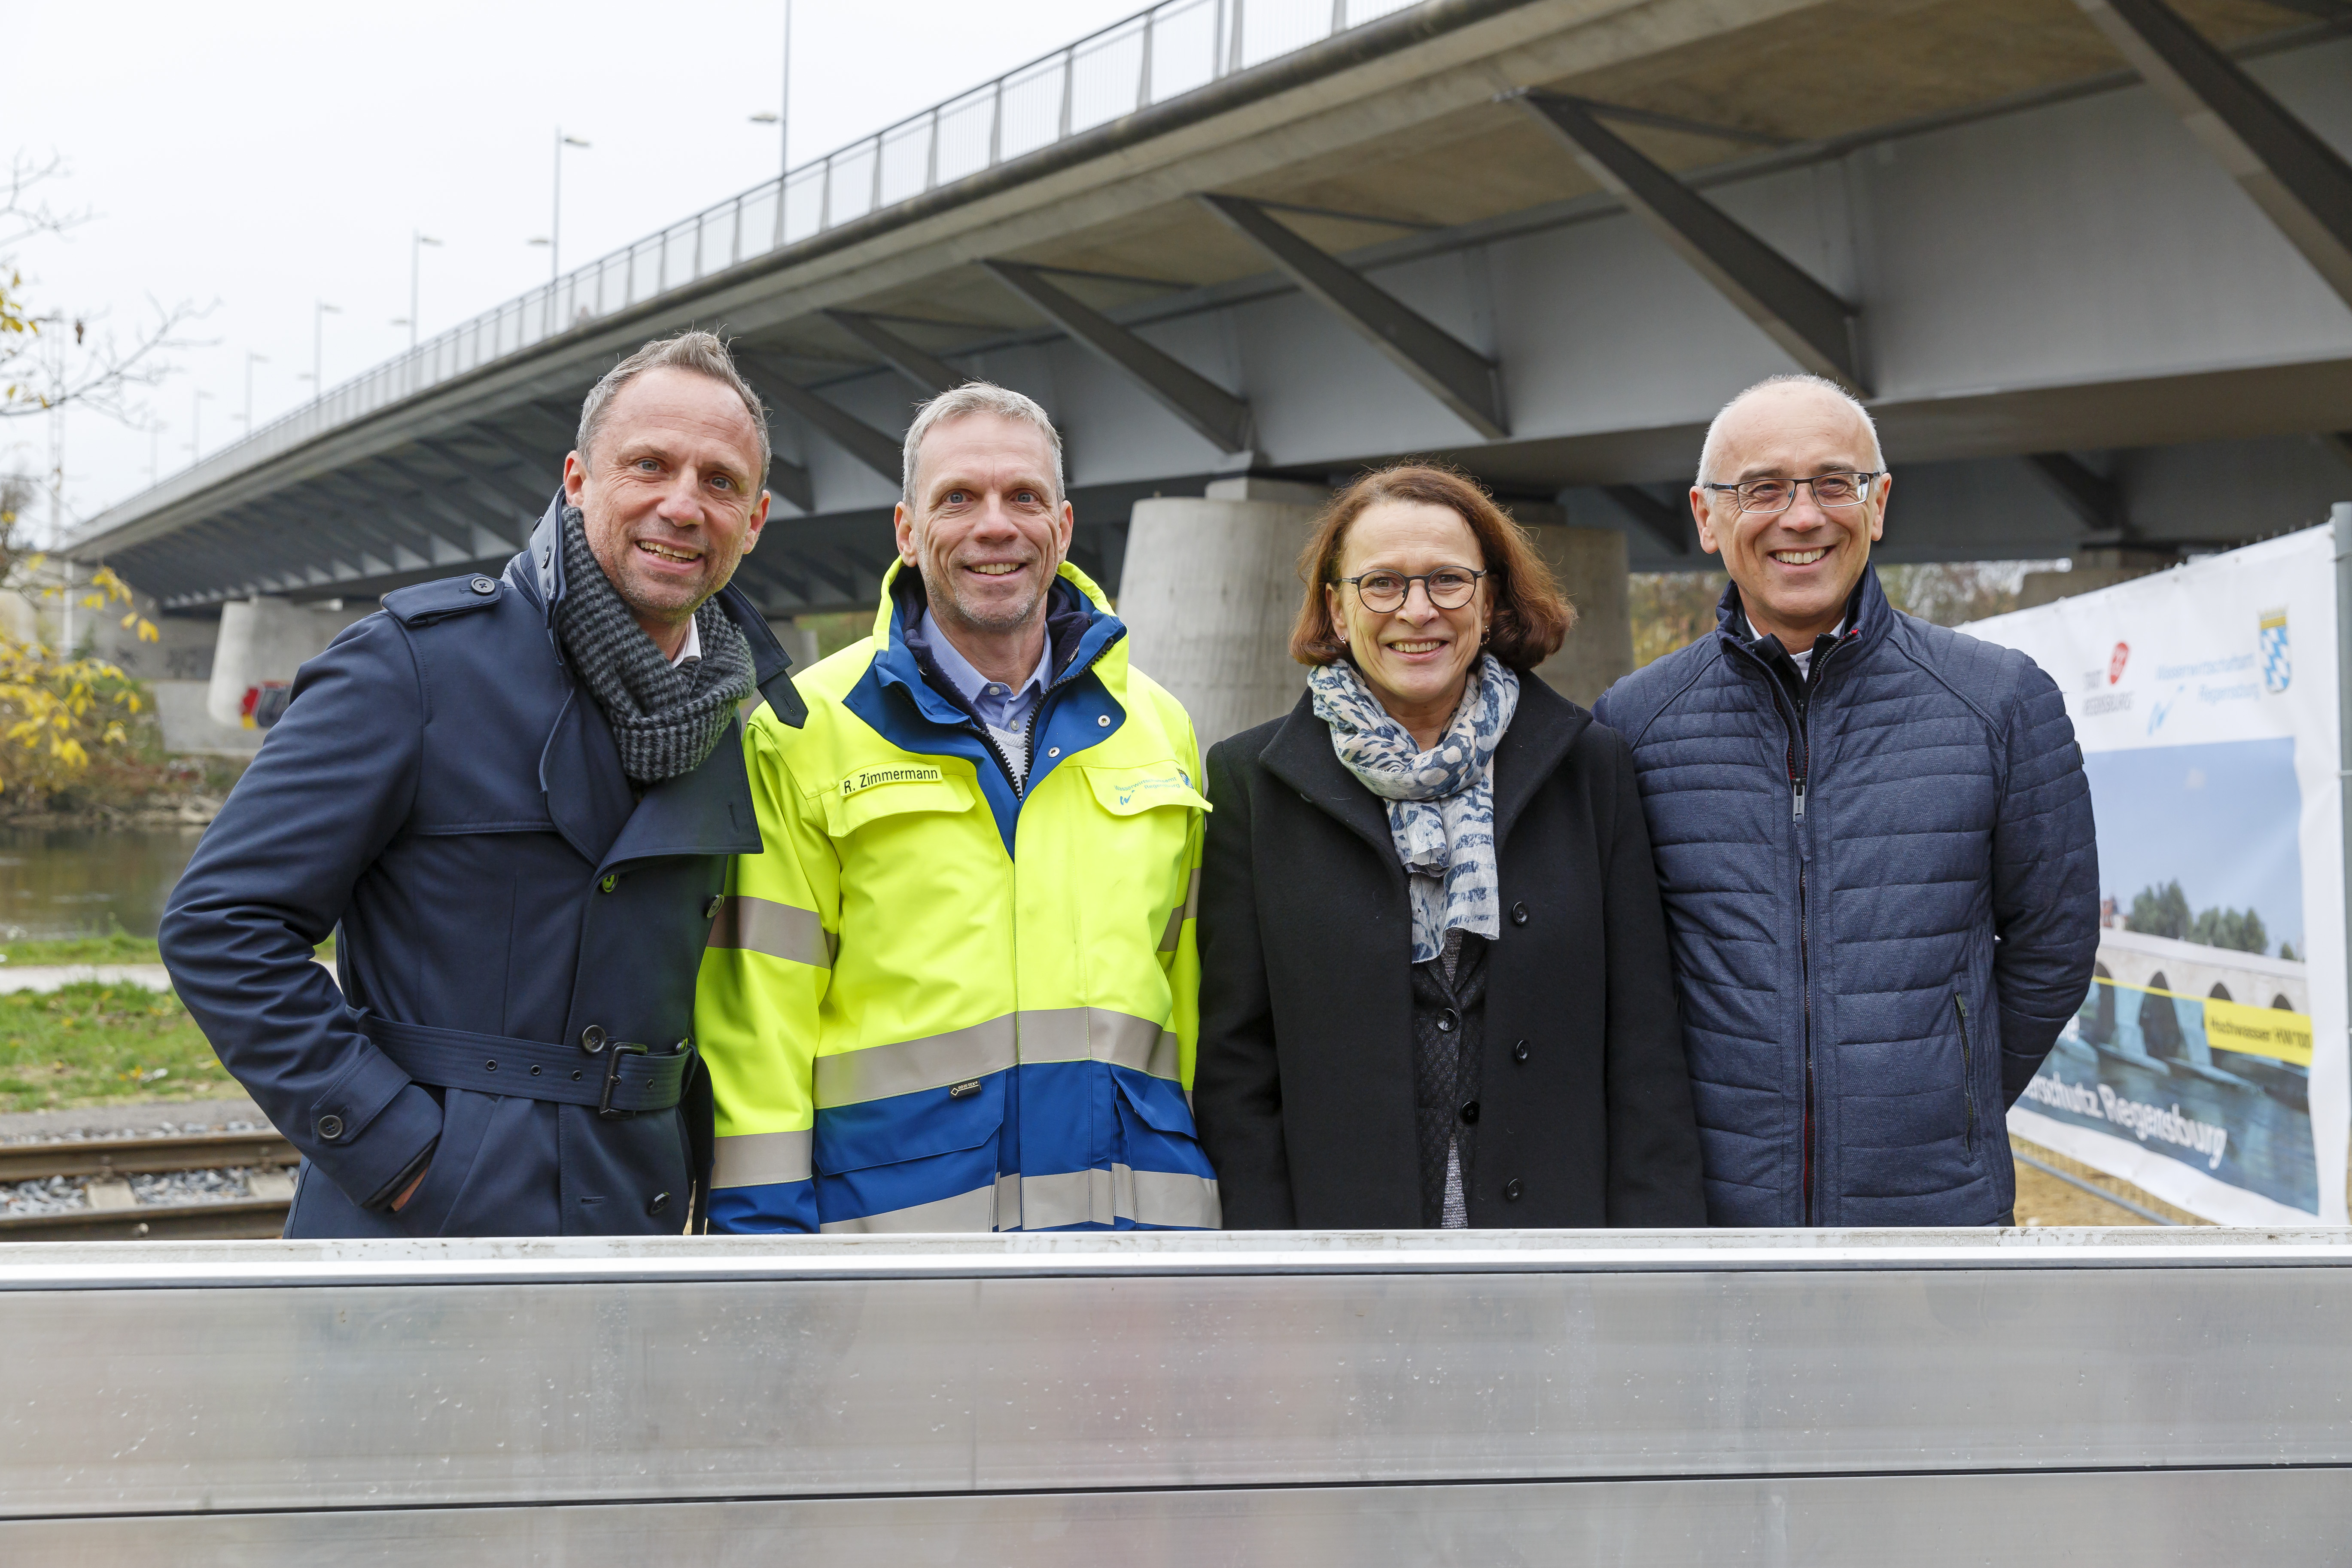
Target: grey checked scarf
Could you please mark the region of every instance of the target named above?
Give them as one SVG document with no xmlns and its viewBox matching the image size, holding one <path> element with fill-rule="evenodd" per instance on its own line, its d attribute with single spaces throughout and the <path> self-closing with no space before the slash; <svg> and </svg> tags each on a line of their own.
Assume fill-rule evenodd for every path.
<svg viewBox="0 0 2352 1568">
<path fill-rule="evenodd" d="M 604 712 L 627 777 L 641 787 L 695 770 L 708 757 L 754 687 L 752 658 L 743 636 L 714 601 L 706 601 L 694 615 L 702 658 L 675 669 L 614 590 L 585 539 L 581 511 L 568 507 L 563 513 L 564 591 L 555 611 L 557 630 L 567 657 Z"/>
<path fill-rule="evenodd" d="M 1446 930 L 1457 928 L 1491 940 L 1500 935 L 1491 759 L 1517 709 L 1519 678 L 1490 654 L 1483 654 L 1468 678 L 1462 700 L 1437 746 L 1424 753 L 1406 730 L 1385 711 L 1351 663 L 1342 660 L 1309 673 L 1315 713 L 1328 724 L 1338 760 L 1366 787 L 1387 803 L 1392 841 L 1409 877 L 1413 963 L 1438 957 Z"/>
</svg>

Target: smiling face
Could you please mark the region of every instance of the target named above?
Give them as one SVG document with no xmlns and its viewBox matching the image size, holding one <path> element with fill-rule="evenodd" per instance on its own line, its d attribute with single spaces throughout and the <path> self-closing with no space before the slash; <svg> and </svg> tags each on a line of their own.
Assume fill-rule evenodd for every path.
<svg viewBox="0 0 2352 1568">
<path fill-rule="evenodd" d="M 1693 487 L 1691 503 L 1705 550 L 1721 553 L 1753 631 L 1778 637 L 1786 648 L 1809 649 L 1816 637 L 1834 631 L 1882 531 L 1892 478 L 1881 476 L 1860 506 L 1821 508 L 1810 486 L 1801 487 L 1789 509 L 1778 513 L 1742 512 L 1735 494 Z M 1801 383 L 1761 387 L 1721 416 L 1709 481 L 1729 484 L 1761 479 L 1801 479 L 1836 471 L 1868 471 L 1882 467 L 1874 440 L 1862 416 L 1838 396 Z"/>
<path fill-rule="evenodd" d="M 726 584 L 765 522 L 769 497 L 760 488 L 760 441 L 749 410 L 731 388 L 705 375 L 674 368 L 658 368 L 638 374 L 614 393 L 590 453 L 573 452 L 565 459 L 564 486 L 568 501 L 581 510 L 588 545 L 621 599 L 665 654 L 675 654 L 695 609 Z"/>
<path fill-rule="evenodd" d="M 1366 608 L 1357 589 L 1344 583 L 1325 584 L 1326 605 L 1337 637 L 1347 644 L 1357 668 L 1385 710 L 1426 749 L 1435 743 L 1459 703 L 1467 675 L 1486 638 L 1492 605 L 1491 579 L 1481 577 L 1468 603 L 1452 610 L 1434 605 L 1423 583 L 1412 583 L 1402 605 L 1385 614 Z M 1369 505 L 1348 528 L 1335 574 L 1345 580 L 1381 569 L 1415 577 L 1452 565 L 1483 573 L 1488 564 L 1469 522 L 1447 506 L 1387 499 Z"/>
<path fill-rule="evenodd" d="M 895 516 L 900 560 L 920 573 L 932 612 L 981 668 L 989 668 L 964 641 L 1013 638 L 1026 644 L 1032 631 L 1042 637 L 1046 594 L 1067 552 L 1074 524 L 1073 508 L 1059 497 L 1053 447 L 1045 433 L 1026 421 L 980 411 L 945 421 L 929 429 L 919 451 L 913 482 L 914 510 L 901 503 Z"/>
</svg>

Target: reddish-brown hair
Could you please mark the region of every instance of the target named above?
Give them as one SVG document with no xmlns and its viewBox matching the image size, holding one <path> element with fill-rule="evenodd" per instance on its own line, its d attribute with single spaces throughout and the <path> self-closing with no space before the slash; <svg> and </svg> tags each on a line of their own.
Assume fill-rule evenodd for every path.
<svg viewBox="0 0 2352 1568">
<path fill-rule="evenodd" d="M 1559 591 L 1553 574 L 1524 529 L 1501 510 L 1482 486 L 1456 470 L 1429 464 L 1400 464 L 1361 476 L 1332 500 L 1298 559 L 1307 594 L 1290 640 L 1290 652 L 1299 663 L 1325 667 L 1350 655 L 1334 633 L 1325 598 L 1325 586 L 1336 581 L 1348 531 L 1358 517 L 1376 502 L 1391 500 L 1437 505 L 1456 512 L 1470 528 L 1482 551 L 1491 606 L 1487 650 L 1507 668 L 1529 671 L 1559 648 L 1576 614 Z"/>
</svg>

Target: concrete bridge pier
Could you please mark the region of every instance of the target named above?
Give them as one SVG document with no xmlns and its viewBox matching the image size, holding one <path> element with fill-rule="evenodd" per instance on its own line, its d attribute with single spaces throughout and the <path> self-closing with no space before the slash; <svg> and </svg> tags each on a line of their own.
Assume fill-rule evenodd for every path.
<svg viewBox="0 0 2352 1568">
<path fill-rule="evenodd" d="M 1130 631 L 1133 664 L 1171 690 L 1191 713 L 1203 752 L 1223 737 L 1286 713 L 1305 689 L 1306 673 L 1287 650 L 1302 593 L 1297 559 L 1328 494 L 1318 487 L 1286 480 L 1243 477 L 1213 481 L 1202 498 L 1153 498 L 1135 503 L 1117 605 Z M 1535 672 L 1564 695 L 1587 707 L 1612 681 L 1633 668 L 1624 535 L 1611 530 L 1568 527 L 1559 507 L 1515 502 L 1510 510 L 1529 531 L 1580 615 L 1562 649 Z"/>
<path fill-rule="evenodd" d="M 222 725 L 241 726 L 245 717 L 245 701 L 247 692 L 275 683 L 290 683 L 301 664 L 323 650 L 341 629 L 377 608 L 373 602 L 345 606 L 340 600 L 326 605 L 299 605 L 285 598 L 261 596 L 223 605 L 205 706 L 208 715 Z"/>
</svg>

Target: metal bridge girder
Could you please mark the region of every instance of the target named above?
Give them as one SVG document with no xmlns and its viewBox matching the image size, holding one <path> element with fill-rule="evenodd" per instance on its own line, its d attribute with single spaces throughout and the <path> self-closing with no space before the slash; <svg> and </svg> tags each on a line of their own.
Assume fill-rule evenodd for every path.
<svg viewBox="0 0 2352 1568">
<path fill-rule="evenodd" d="M 1230 195 L 1196 192 L 1196 200 L 1265 253 L 1283 273 L 1480 434 L 1491 440 L 1507 438 L 1498 365 L 1341 262 L 1315 247 L 1255 202 Z"/>
<path fill-rule="evenodd" d="M 519 547 L 519 541 L 508 530 L 514 528 L 513 516 L 487 509 L 470 510 L 468 505 L 480 506 L 469 487 L 460 491 L 460 499 L 450 498 L 451 483 L 421 472 L 402 458 L 385 454 L 374 459 L 415 487 L 414 499 L 460 532 L 455 536 L 441 529 L 435 531 L 467 553 L 468 560 L 495 556 Z"/>
<path fill-rule="evenodd" d="M 527 487 L 543 483 L 549 486 L 535 504 L 536 511 L 541 515 L 555 493 L 562 489 L 563 457 L 559 455 L 551 459 L 545 452 L 536 451 L 525 442 L 506 431 L 487 422 L 471 426 L 471 433 L 489 441 L 512 455 L 524 466 L 523 482 Z"/>
<path fill-rule="evenodd" d="M 1605 494 L 1668 550 L 1680 557 L 1693 554 L 1696 524 L 1685 512 L 1656 498 L 1645 488 L 1632 484 L 1612 484 L 1601 487 Z"/>
<path fill-rule="evenodd" d="M 2094 22 L 2337 294 L 2352 305 L 2352 165 L 2162 0 L 2075 0 L 2080 9 Z"/>
<path fill-rule="evenodd" d="M 1859 310 L 1676 177 L 1602 126 L 1581 100 L 1529 91 L 1518 100 L 1565 142 L 1586 171 L 1805 369 L 1844 384 L 1866 398 L 1871 393 L 1860 372 L 1853 339 Z"/>
<path fill-rule="evenodd" d="M 2057 497 L 2092 533 L 2126 538 L 2132 532 L 2120 488 L 2114 480 L 2093 470 L 2068 452 L 2029 453 L 2026 459 Z"/>
<path fill-rule="evenodd" d="M 862 313 L 829 309 L 823 314 L 883 358 L 891 367 L 926 394 L 935 396 L 975 379 Z"/>
<path fill-rule="evenodd" d="M 1040 269 L 1024 264 L 990 259 L 980 262 L 985 270 L 1084 347 L 1125 374 L 1172 414 L 1226 455 L 1250 452 L 1255 441 L 1255 426 L 1249 405 L 1132 331 L 1045 279 Z"/>
<path fill-rule="evenodd" d="M 289 531 L 308 539 L 321 534 L 327 526 L 339 527 L 360 536 L 360 564 L 378 574 L 427 568 L 434 563 L 417 545 L 430 549 L 429 537 L 374 510 L 378 498 L 370 493 L 351 494 L 352 485 L 341 474 L 326 474 L 313 480 L 335 512 L 333 525 L 326 525 L 299 512 L 280 513 Z M 293 508 L 298 503 L 294 493 L 279 492 L 252 503 L 268 516 L 276 508 Z M 366 546 L 372 542 L 377 553 L 370 554 Z"/>
<path fill-rule="evenodd" d="M 769 401 L 815 426 L 852 457 L 895 485 L 901 481 L 901 441 L 794 382 L 765 357 L 739 350 L 736 355 L 739 369 Z"/>
<path fill-rule="evenodd" d="M 514 506 L 521 509 L 533 524 L 544 508 L 546 498 L 537 493 L 527 475 L 506 471 L 465 454 L 451 437 L 420 439 L 418 446 L 465 477 L 507 499 Z M 479 427 L 468 428 L 467 434 L 479 434 Z"/>
</svg>

